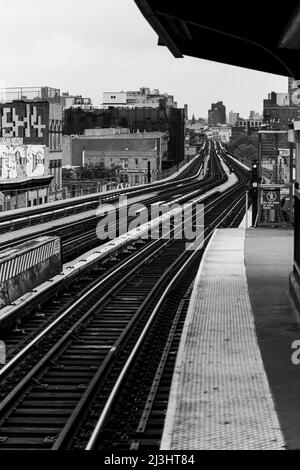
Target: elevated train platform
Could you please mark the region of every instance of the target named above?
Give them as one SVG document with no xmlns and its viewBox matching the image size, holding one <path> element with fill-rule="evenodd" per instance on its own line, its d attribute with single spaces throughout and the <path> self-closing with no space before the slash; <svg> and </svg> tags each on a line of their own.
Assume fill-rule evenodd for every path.
<svg viewBox="0 0 300 470">
<path fill-rule="evenodd" d="M 216 231 L 205 252 L 194 285 L 175 366 L 162 441 L 161 449 L 194 450 L 251 449 L 255 450 L 276 449 L 300 449 L 300 365 L 293 364 L 292 356 L 295 351 L 292 347 L 293 342 L 300 339 L 300 319 L 289 294 L 289 274 L 292 269 L 293 245 L 293 230 L 282 229 L 248 228 L 243 225 L 237 229 L 221 229 Z"/>
</svg>

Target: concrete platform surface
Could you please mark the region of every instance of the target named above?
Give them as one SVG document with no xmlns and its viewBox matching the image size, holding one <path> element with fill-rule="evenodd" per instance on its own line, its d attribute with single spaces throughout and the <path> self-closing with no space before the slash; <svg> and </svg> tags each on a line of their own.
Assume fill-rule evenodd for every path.
<svg viewBox="0 0 300 470">
<path fill-rule="evenodd" d="M 245 247 L 245 263 L 249 294 L 254 317 L 257 337 L 270 387 L 273 395 L 277 413 L 286 444 L 286 449 L 300 449 L 300 365 L 293 364 L 292 355 L 295 350 L 292 346 L 293 342 L 300 340 L 300 329 L 299 316 L 289 295 L 289 275 L 293 265 L 293 230 L 264 228 L 246 230 Z"/>
<path fill-rule="evenodd" d="M 195 282 L 174 371 L 161 449 L 194 449 L 300 449 L 300 365 L 294 365 L 291 360 L 293 340 L 300 339 L 298 318 L 288 293 L 289 272 L 292 268 L 292 255 L 293 235 L 291 230 L 279 229 L 217 229 L 205 252 Z"/>
</svg>

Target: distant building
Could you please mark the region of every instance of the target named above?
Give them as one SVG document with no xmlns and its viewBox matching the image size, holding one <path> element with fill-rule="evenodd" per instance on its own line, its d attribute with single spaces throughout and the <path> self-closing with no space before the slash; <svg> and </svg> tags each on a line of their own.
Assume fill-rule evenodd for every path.
<svg viewBox="0 0 300 470">
<path fill-rule="evenodd" d="M 194 131 L 196 133 L 202 133 L 203 131 L 207 126 L 207 125 L 204 119 L 203 118 L 195 119 L 193 115 L 193 119 L 189 120 L 186 120 L 186 129 L 187 131 L 190 130 Z"/>
<path fill-rule="evenodd" d="M 59 90 L 47 87 L 33 88 L 25 87 L 21 88 L 8 88 L 0 90 L 1 101 L 0 108 L 0 210 L 5 210 L 41 204 L 62 197 L 62 120 L 63 114 Z"/>
<path fill-rule="evenodd" d="M 295 105 L 289 105 L 290 99 L 288 94 L 284 93 L 278 93 L 272 92 L 268 95 L 268 99 L 264 99 L 263 104 L 263 122 L 268 125 L 270 129 L 287 130 L 289 129 L 289 124 L 292 124 L 293 120 L 295 120 L 297 116 L 297 111 L 298 107 Z"/>
<path fill-rule="evenodd" d="M 263 119 L 262 115 L 261 115 L 255 111 L 253 110 L 251 110 L 249 116 L 249 120 L 252 121 L 258 121 Z"/>
<path fill-rule="evenodd" d="M 208 125 L 211 126 L 216 126 L 219 124 L 226 124 L 226 108 L 222 101 L 220 101 L 216 103 L 212 103 L 211 108 L 208 112 Z"/>
<path fill-rule="evenodd" d="M 173 96 L 166 93 L 161 94 L 158 89 L 150 90 L 150 88 L 143 87 L 138 91 L 103 92 L 103 97 L 102 108 L 107 109 L 111 107 L 149 107 L 156 108 L 160 107 L 173 108 L 177 108 L 177 104 L 174 100 Z"/>
<path fill-rule="evenodd" d="M 239 118 L 236 122 L 236 126 L 239 127 L 244 127 L 245 129 L 252 128 L 258 128 L 261 126 L 263 122 L 262 117 L 258 115 L 258 117 L 257 119 L 253 119 L 251 118 L 247 119 Z"/>
<path fill-rule="evenodd" d="M 184 104 L 184 112 L 185 120 L 188 120 L 188 105 L 186 104 Z"/>
<path fill-rule="evenodd" d="M 229 142 L 231 136 L 232 130 L 231 126 L 230 126 L 222 125 L 224 126 L 219 126 L 211 127 L 204 131 L 208 139 L 215 140 L 225 143 Z"/>
<path fill-rule="evenodd" d="M 126 128 L 94 128 L 92 129 L 85 129 L 84 134 L 85 137 L 90 138 L 98 137 L 105 138 L 105 136 L 110 135 L 108 136 L 124 134 L 128 134 L 130 133 L 130 129 Z"/>
<path fill-rule="evenodd" d="M 91 98 L 83 98 L 82 95 L 70 95 L 69 92 L 63 92 L 61 96 L 60 97 L 60 101 L 64 108 L 65 109 L 67 109 L 71 107 L 76 108 L 80 107 L 78 108 L 89 110 L 93 110 L 94 108 Z"/>
<path fill-rule="evenodd" d="M 230 111 L 228 117 L 228 123 L 231 125 L 235 125 L 236 122 L 239 117 L 239 113 L 233 112 L 235 111 Z"/>
<path fill-rule="evenodd" d="M 159 132 L 142 132 L 134 133 L 124 132 L 116 133 L 116 129 L 111 129 L 112 133 L 106 133 L 101 129 L 94 129 L 90 130 L 86 130 L 86 136 L 63 136 L 63 162 L 64 166 L 82 166 L 86 164 L 93 164 L 101 162 L 108 168 L 119 167 L 119 174 L 126 174 L 128 182 L 131 186 L 147 182 L 148 165 L 150 164 L 151 177 L 151 181 L 155 181 L 162 168 L 162 161 L 167 152 L 168 144 L 168 137 L 165 133 Z"/>
<path fill-rule="evenodd" d="M 219 141 L 224 143 L 228 143 L 230 140 L 232 132 L 231 127 L 224 127 L 219 129 L 218 138 Z"/>
</svg>

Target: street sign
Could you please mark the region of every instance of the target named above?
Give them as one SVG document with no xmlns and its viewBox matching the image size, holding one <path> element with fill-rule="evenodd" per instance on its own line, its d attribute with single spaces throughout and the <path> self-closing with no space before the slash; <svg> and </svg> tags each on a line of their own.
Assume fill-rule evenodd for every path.
<svg viewBox="0 0 300 470">
<path fill-rule="evenodd" d="M 279 207 L 280 201 L 280 189 L 270 189 L 266 190 L 262 190 L 262 208 L 265 209 L 274 209 Z"/>
</svg>

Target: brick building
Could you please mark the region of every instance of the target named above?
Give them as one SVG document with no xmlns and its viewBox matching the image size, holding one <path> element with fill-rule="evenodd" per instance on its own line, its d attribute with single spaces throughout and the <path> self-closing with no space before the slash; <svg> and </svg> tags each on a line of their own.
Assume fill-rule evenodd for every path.
<svg viewBox="0 0 300 470">
<path fill-rule="evenodd" d="M 168 137 L 168 144 L 166 152 L 162 156 L 162 165 L 163 169 L 168 168 L 178 163 L 184 159 L 184 109 L 178 108 L 167 108 L 163 106 L 158 108 L 142 107 L 127 108 L 119 107 L 114 107 L 107 109 L 96 109 L 93 111 L 89 111 L 81 109 L 66 109 L 64 112 L 64 135 L 84 135 L 85 129 L 106 128 L 128 128 L 131 133 L 142 132 L 158 132 L 167 133 Z"/>
<path fill-rule="evenodd" d="M 92 164 L 103 163 L 106 168 L 111 168 L 118 167 L 119 174 L 126 174 L 126 178 L 130 185 L 142 184 L 147 182 L 147 174 L 149 169 L 151 174 L 151 181 L 155 181 L 162 167 L 162 156 L 167 151 L 168 141 L 167 135 L 161 132 L 125 133 L 112 133 L 110 134 L 99 132 L 98 136 L 95 128 L 95 132 L 87 132 L 88 135 L 82 136 L 63 136 L 63 166 L 83 166 L 86 164 Z"/>
</svg>

